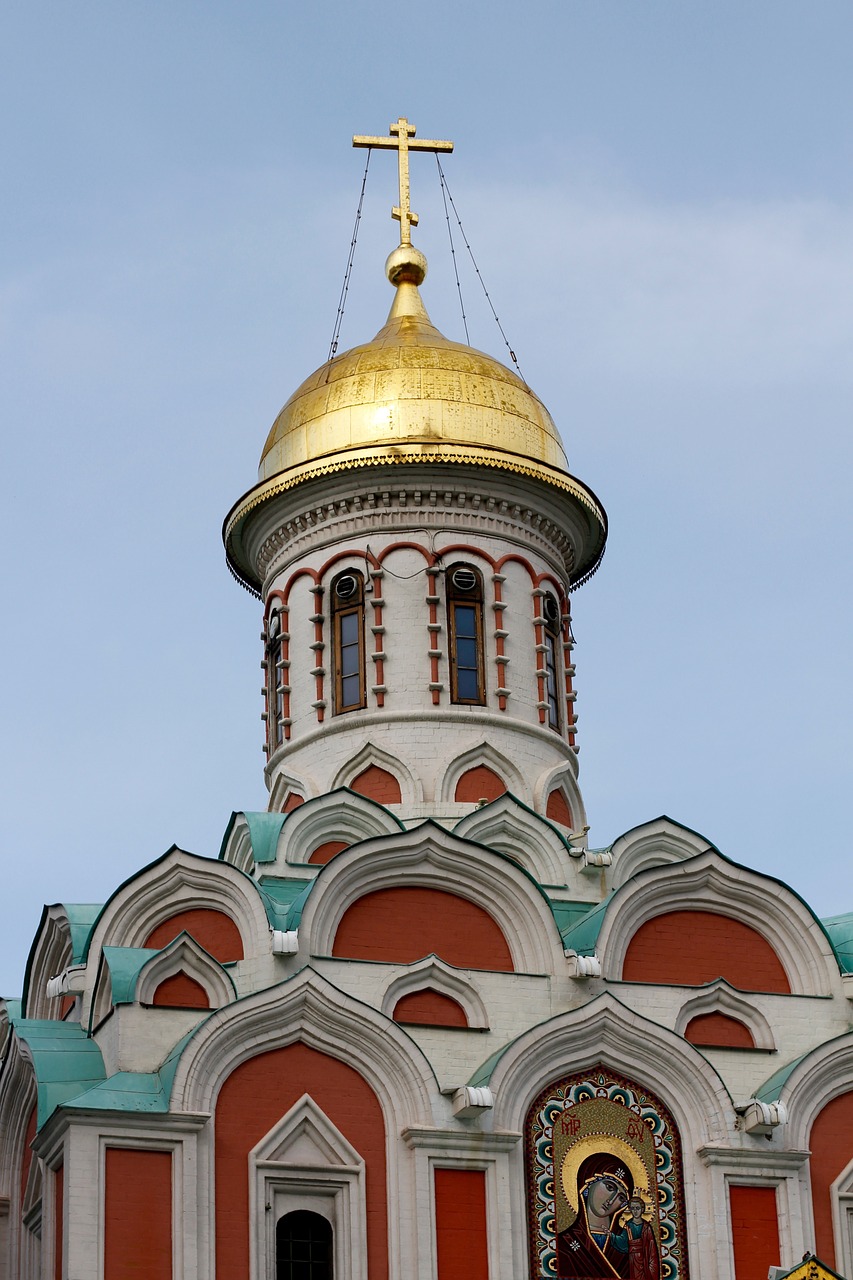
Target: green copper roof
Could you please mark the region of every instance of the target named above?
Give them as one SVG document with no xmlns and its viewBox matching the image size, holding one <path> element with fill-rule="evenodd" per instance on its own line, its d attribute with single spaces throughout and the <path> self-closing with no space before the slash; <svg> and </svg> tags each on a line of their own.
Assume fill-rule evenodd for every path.
<svg viewBox="0 0 853 1280">
<path fill-rule="evenodd" d="M 848 913 L 825 918 L 821 922 L 828 936 L 839 963 L 842 973 L 853 973 L 853 913 Z"/>
<path fill-rule="evenodd" d="M 783 1088 L 792 1073 L 809 1054 L 811 1050 L 779 1068 L 755 1093 L 755 1097 L 760 1101 L 767 1103 L 776 1102 L 779 1098 Z"/>
<path fill-rule="evenodd" d="M 37 1122 L 40 1129 L 56 1108 L 106 1079 L 101 1052 L 94 1040 L 87 1038 L 79 1023 L 42 1020 L 19 1019 L 14 1021 L 15 1032 L 28 1046 L 33 1062 L 38 1092 Z"/>
<path fill-rule="evenodd" d="M 565 946 L 570 949 L 578 950 L 573 944 L 570 948 L 565 939 L 579 922 L 597 908 L 596 904 L 586 902 L 549 899 L 552 911 Z"/>
<path fill-rule="evenodd" d="M 168 1097 L 159 1073 L 118 1072 L 90 1089 L 70 1099 L 66 1105 L 73 1109 L 142 1112 L 168 1112 Z"/>
<path fill-rule="evenodd" d="M 72 904 L 62 903 L 68 919 L 72 946 L 72 964 L 80 964 L 85 957 L 89 939 L 92 929 L 102 909 L 102 904 Z"/>
<path fill-rule="evenodd" d="M 299 879 L 286 879 L 264 876 L 256 884 L 265 908 L 271 927 L 284 931 L 294 930 L 298 928 L 303 908 L 315 881 Z"/>
<path fill-rule="evenodd" d="M 227 843 L 237 819 L 240 815 L 245 819 L 249 832 L 249 838 L 255 863 L 270 863 L 275 861 L 277 845 L 282 827 L 288 815 L 280 813 L 236 811 L 232 814 L 223 837 L 219 858 L 223 859 Z"/>
<path fill-rule="evenodd" d="M 113 1005 L 134 1003 L 137 979 L 146 962 L 159 953 L 159 949 L 135 948 L 104 946 L 102 950 L 104 962 L 109 970 Z"/>
<path fill-rule="evenodd" d="M 601 903 L 590 910 L 563 934 L 563 940 L 566 950 L 572 950 L 581 955 L 590 955 L 594 953 L 595 948 L 604 918 L 605 913 L 614 894 L 610 893 Z"/>
</svg>

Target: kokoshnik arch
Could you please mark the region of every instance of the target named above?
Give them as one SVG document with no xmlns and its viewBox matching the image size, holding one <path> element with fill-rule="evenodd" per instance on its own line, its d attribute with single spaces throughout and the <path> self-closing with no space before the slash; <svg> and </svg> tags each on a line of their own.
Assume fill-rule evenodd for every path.
<svg viewBox="0 0 853 1280">
<path fill-rule="evenodd" d="M 431 323 L 421 295 L 428 264 L 411 240 L 409 154 L 451 150 L 450 142 L 421 140 L 402 116 L 385 137 L 355 137 L 355 144 L 398 152 L 400 241 L 385 265 L 395 296 L 376 338 L 328 360 L 290 396 L 263 444 L 258 481 L 234 506 L 223 527 L 229 568 L 262 605 L 267 812 L 234 812 L 217 859 L 171 849 L 131 876 L 102 903 L 46 906 L 31 949 L 22 997 L 3 1001 L 0 1083 L 0 1276 L 5 1280 L 463 1280 L 561 1280 L 614 1276 L 655 1280 L 752 1280 L 816 1252 L 837 1275 L 853 1269 L 853 915 L 820 921 L 788 886 L 730 861 L 703 836 L 663 816 L 639 825 L 606 849 L 591 849 L 578 772 L 571 595 L 600 565 L 608 527 L 599 499 L 572 473 L 552 417 L 523 379 L 491 357 L 443 336 Z"/>
</svg>

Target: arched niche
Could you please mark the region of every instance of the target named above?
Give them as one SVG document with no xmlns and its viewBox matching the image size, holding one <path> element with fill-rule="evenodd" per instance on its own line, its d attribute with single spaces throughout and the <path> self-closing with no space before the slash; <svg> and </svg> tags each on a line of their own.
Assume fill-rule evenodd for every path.
<svg viewBox="0 0 853 1280">
<path fill-rule="evenodd" d="M 752 1039 L 755 1048 L 767 1052 L 774 1052 L 776 1045 L 772 1028 L 767 1018 L 754 1002 L 742 996 L 724 981 L 717 981 L 702 990 L 683 1004 L 678 1014 L 675 1029 L 679 1035 L 684 1035 L 693 1019 L 717 1014 L 730 1018 L 747 1029 Z"/>
<path fill-rule="evenodd" d="M 487 1030 L 489 1025 L 488 1013 L 484 1002 L 471 979 L 434 955 L 410 966 L 406 971 L 390 983 L 382 999 L 382 1012 L 391 1019 L 398 1003 L 409 995 L 428 988 L 443 994 L 454 1001 L 464 1011 L 468 1028 L 478 1030 Z"/>
<path fill-rule="evenodd" d="M 553 826 L 508 793 L 467 815 L 454 825 L 454 834 L 487 846 L 512 859 L 527 871 L 542 885 L 563 886 L 567 881 L 571 852 L 566 840 Z"/>
<path fill-rule="evenodd" d="M 632 829 L 618 838 L 611 847 L 612 863 L 612 884 L 614 888 L 619 888 L 634 876 L 652 867 L 669 865 L 692 858 L 713 848 L 707 840 L 696 832 L 663 816 Z"/>
<path fill-rule="evenodd" d="M 503 785 L 502 789 L 519 796 L 526 801 L 530 798 L 528 784 L 514 764 L 487 741 L 483 739 L 455 756 L 445 767 L 439 778 L 436 790 L 437 799 L 442 803 L 456 803 L 457 789 L 462 779 L 469 776 L 473 782 L 473 771 L 486 770 Z M 487 790 L 480 796 L 473 797 L 474 802 L 482 798 L 498 798 Z M 491 783 L 491 792 L 495 792 L 495 783 Z"/>
<path fill-rule="evenodd" d="M 400 800 L 389 801 L 393 803 L 402 803 L 408 806 L 421 803 L 423 799 L 423 789 L 420 780 L 401 758 L 393 756 L 371 742 L 367 742 L 339 769 L 333 781 L 332 790 L 343 788 L 357 790 L 354 784 L 372 769 L 391 776 L 399 786 Z M 380 799 L 378 803 L 390 803 Z M 367 798 L 377 799 L 369 795 Z"/>
</svg>

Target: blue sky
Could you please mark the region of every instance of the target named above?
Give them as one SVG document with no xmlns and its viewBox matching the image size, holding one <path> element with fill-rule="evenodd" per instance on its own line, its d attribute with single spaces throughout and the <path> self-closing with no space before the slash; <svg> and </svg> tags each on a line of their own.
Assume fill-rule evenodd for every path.
<svg viewBox="0 0 853 1280">
<path fill-rule="evenodd" d="M 349 147 L 352 132 L 381 133 L 398 114 L 458 146 L 444 167 L 487 284 L 527 377 L 559 423 L 573 469 L 604 501 L 612 526 L 604 567 L 575 600 L 582 781 L 596 845 L 663 811 L 704 833 L 730 856 L 786 879 L 823 914 L 853 908 L 845 813 L 851 773 L 850 512 L 853 295 L 853 111 L 849 69 L 853 14 L 849 0 L 564 0 L 560 3 L 390 5 L 28 0 L 0 13 L 0 121 L 4 193 L 0 300 L 4 626 L 0 730 L 5 855 L 0 927 L 0 992 L 16 994 L 43 900 L 98 900 L 172 843 L 213 856 L 232 808 L 263 808 L 258 607 L 227 575 L 218 531 L 226 510 L 252 484 L 262 443 L 282 402 L 327 353 L 365 156 Z M 381 325 L 391 297 L 381 266 L 393 242 L 394 163 L 375 155 L 341 345 L 363 341 Z M 423 294 L 433 317 L 450 337 L 462 336 L 433 161 L 413 161 L 413 201 L 432 271 Z M 501 355 L 502 343 L 469 275 L 463 278 L 472 344 Z"/>
</svg>

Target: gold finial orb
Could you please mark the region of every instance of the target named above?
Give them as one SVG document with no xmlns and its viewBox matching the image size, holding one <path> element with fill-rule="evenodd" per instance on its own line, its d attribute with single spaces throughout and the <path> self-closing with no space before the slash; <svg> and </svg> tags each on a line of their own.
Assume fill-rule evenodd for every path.
<svg viewBox="0 0 853 1280">
<path fill-rule="evenodd" d="M 426 278 L 428 267 L 427 260 L 424 254 L 410 243 L 401 243 L 387 258 L 385 266 L 386 275 L 391 284 L 396 287 L 403 283 L 409 283 L 419 286 Z"/>
</svg>

